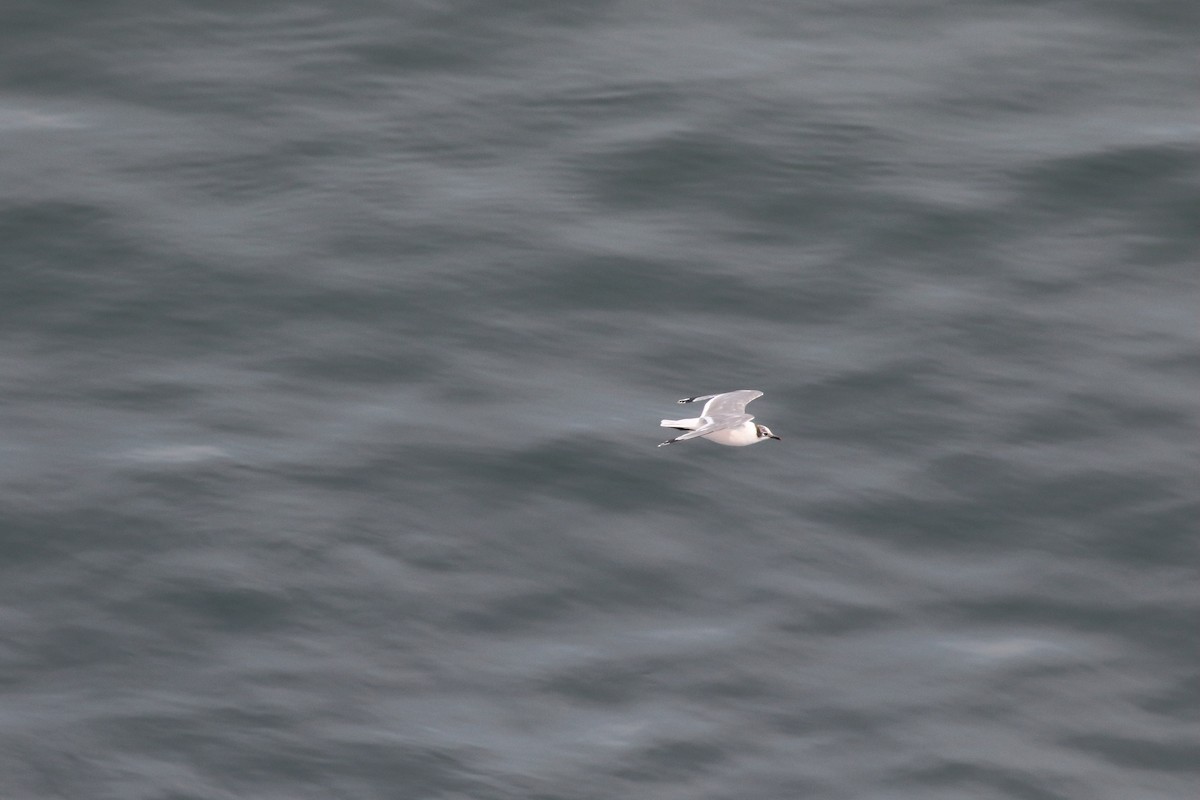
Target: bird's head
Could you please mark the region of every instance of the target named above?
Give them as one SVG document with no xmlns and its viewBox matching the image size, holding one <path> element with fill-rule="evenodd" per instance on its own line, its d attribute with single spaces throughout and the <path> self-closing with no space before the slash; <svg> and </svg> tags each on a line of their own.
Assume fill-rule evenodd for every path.
<svg viewBox="0 0 1200 800">
<path fill-rule="evenodd" d="M 773 433 L 767 426 L 760 424 L 756 424 L 757 434 L 759 438 L 769 438 L 777 440 L 781 440 L 781 438 Z"/>
</svg>

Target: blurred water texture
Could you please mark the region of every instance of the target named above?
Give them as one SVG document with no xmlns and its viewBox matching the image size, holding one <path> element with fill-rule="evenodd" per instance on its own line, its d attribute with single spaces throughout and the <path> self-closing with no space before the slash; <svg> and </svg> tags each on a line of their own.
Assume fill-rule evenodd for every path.
<svg viewBox="0 0 1200 800">
<path fill-rule="evenodd" d="M 1196 544 L 1200 165 L 1192 3 L 623 3 L 129 3 L 15 3 L 0 31 L 0 664 L 0 797 L 25 798 L 1001 798 L 1189 798 L 1200 775 Z M 784 440 L 738 449 L 693 442 L 656 450 L 676 398 L 739 388 L 765 391 L 751 409 Z"/>
</svg>

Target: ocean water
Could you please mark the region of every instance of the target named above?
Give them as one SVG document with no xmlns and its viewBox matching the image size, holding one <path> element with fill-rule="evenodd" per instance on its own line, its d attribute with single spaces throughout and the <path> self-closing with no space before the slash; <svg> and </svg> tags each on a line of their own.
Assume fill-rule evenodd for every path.
<svg viewBox="0 0 1200 800">
<path fill-rule="evenodd" d="M 8 3 L 0 44 L 0 798 L 113 800 L 907 798 L 1158 800 L 1192 797 L 1200 775 L 1198 500 L 1200 364 L 1200 113 L 1195 86 L 1195 2 L 847 2 L 114 2 L 95 6 L 61 1 Z M 752 410 L 783 439 L 738 449 L 697 441 L 656 449 L 679 396 L 760 388 Z"/>
</svg>

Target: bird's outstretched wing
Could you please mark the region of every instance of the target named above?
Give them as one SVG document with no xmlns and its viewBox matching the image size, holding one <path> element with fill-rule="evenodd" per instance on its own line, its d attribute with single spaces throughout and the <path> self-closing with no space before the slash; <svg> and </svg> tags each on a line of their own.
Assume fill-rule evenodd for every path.
<svg viewBox="0 0 1200 800">
<path fill-rule="evenodd" d="M 746 405 L 755 399 L 762 396 L 763 391 L 743 389 L 712 396 L 705 405 L 702 412 L 703 416 L 717 417 L 723 415 L 735 415 L 744 414 Z"/>
<path fill-rule="evenodd" d="M 681 435 L 659 444 L 660 447 L 671 443 L 704 436 L 723 430 L 733 428 L 753 419 L 753 415 L 742 414 L 724 416 L 717 420 L 707 416 L 700 417 L 702 425 Z"/>
</svg>

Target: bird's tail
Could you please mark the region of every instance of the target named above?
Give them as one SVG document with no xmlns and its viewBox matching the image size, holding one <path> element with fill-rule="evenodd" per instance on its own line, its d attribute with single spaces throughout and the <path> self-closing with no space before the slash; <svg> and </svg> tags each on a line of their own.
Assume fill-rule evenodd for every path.
<svg viewBox="0 0 1200 800">
<path fill-rule="evenodd" d="M 688 419 L 683 419 L 675 420 L 663 419 L 660 423 L 661 427 L 672 428 L 682 430 L 693 430 L 699 427 L 701 423 L 700 418 L 692 418 Z"/>
</svg>

